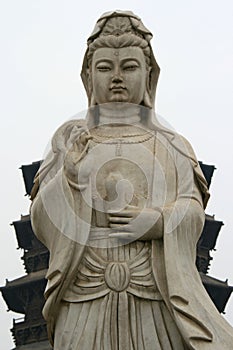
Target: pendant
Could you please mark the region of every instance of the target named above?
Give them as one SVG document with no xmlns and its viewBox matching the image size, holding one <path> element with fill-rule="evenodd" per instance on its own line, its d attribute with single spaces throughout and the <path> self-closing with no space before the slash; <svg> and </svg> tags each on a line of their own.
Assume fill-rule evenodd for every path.
<svg viewBox="0 0 233 350">
<path fill-rule="evenodd" d="M 120 140 L 116 145 L 115 155 L 118 157 L 122 155 L 122 145 Z"/>
</svg>

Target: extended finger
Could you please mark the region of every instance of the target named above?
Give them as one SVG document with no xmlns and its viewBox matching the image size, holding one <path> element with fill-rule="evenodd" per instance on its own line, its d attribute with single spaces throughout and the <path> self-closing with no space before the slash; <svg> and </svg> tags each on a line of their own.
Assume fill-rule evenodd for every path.
<svg viewBox="0 0 233 350">
<path fill-rule="evenodd" d="M 84 133 L 80 135 L 80 141 L 84 146 L 87 142 L 87 141 L 93 138 L 93 136 L 86 134 L 88 133 Z"/>
<path fill-rule="evenodd" d="M 112 234 L 113 233 L 115 233 L 119 231 L 122 233 L 124 232 L 128 232 L 132 233 L 132 225 L 128 224 L 130 223 L 124 224 L 110 223 L 109 225 L 113 230 Z"/>
<path fill-rule="evenodd" d="M 123 232 L 127 232 L 131 231 L 131 225 L 128 224 L 130 223 L 124 223 L 126 224 L 120 223 L 109 223 L 110 228 L 116 229 L 120 229 L 122 232 L 125 231 Z"/>
<path fill-rule="evenodd" d="M 79 137 L 83 131 L 79 128 L 76 126 L 75 125 L 71 131 L 70 136 L 68 142 L 69 146 L 72 146 Z"/>
<path fill-rule="evenodd" d="M 113 216 L 109 216 L 109 219 L 110 223 L 126 224 L 129 223 L 130 219 L 129 217 L 125 217 Z"/>
<path fill-rule="evenodd" d="M 108 213 L 111 217 L 133 217 L 133 213 L 134 215 L 133 211 L 129 210 L 123 210 L 118 212 L 111 210 L 109 210 Z"/>
<path fill-rule="evenodd" d="M 133 205 L 127 204 L 125 208 L 127 211 L 127 209 L 130 210 L 137 210 L 140 208 L 138 207 Z"/>
<path fill-rule="evenodd" d="M 108 235 L 110 236 L 108 237 L 112 238 L 116 238 L 126 240 L 133 238 L 133 234 L 128 232 L 115 232 Z"/>
<path fill-rule="evenodd" d="M 109 223 L 110 228 L 115 229 L 122 229 L 123 224 L 110 223 L 110 225 Z"/>
</svg>

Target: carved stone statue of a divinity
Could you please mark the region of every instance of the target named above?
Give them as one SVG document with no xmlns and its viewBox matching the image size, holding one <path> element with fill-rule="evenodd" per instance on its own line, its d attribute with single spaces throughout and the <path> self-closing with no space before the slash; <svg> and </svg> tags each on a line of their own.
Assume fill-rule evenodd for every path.
<svg viewBox="0 0 233 350">
<path fill-rule="evenodd" d="M 209 196 L 206 183 L 191 146 L 184 138 L 160 124 L 154 112 L 155 94 L 159 71 L 150 43 L 152 35 L 137 16 L 130 12 L 116 11 L 104 14 L 98 21 L 89 39 L 81 75 L 88 96 L 89 108 L 85 119 L 74 119 L 67 122 L 57 130 L 52 140 L 52 148 L 36 176 L 32 196 L 31 216 L 34 232 L 50 251 L 49 268 L 46 277 L 48 281 L 45 293 L 46 301 L 43 312 L 48 325 L 49 336 L 55 350 L 180 350 L 185 349 L 216 350 L 233 348 L 233 330 L 218 312 L 205 291 L 195 265 L 196 245 L 204 224 L 204 210 Z"/>
</svg>

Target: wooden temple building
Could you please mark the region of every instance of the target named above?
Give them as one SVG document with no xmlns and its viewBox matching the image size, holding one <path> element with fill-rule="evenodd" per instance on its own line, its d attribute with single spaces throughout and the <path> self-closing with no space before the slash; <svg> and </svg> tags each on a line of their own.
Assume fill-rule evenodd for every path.
<svg viewBox="0 0 233 350">
<path fill-rule="evenodd" d="M 29 215 L 21 216 L 21 219 L 13 222 L 15 233 L 17 238 L 18 246 L 23 251 L 23 255 L 22 259 L 25 267 L 25 275 L 12 281 L 7 281 L 5 286 L 0 288 L 3 297 L 7 305 L 8 309 L 25 316 L 22 318 L 13 320 L 13 326 L 11 330 L 15 344 L 14 350 L 52 350 L 47 338 L 46 323 L 41 313 L 44 302 L 44 298 L 43 294 L 46 284 L 45 276 L 48 265 L 49 255 L 48 251 L 43 245 L 35 236 L 32 229 Z M 233 287 L 228 286 L 227 281 L 223 282 L 208 275 L 208 270 L 212 259 L 211 255 L 211 251 L 215 249 L 216 242 L 223 223 L 222 221 L 218 221 L 212 216 L 206 214 L 206 219 L 203 231 L 197 246 L 197 255 L 196 264 L 200 274 L 203 283 L 207 291 L 220 313 L 224 313 L 225 307 L 233 289 Z M 40 165 L 40 162 L 36 162 L 21 167 L 27 195 L 30 195 L 34 177 Z M 200 162 L 201 167 L 210 187 L 211 180 L 215 167 L 211 165 L 207 165 Z"/>
</svg>

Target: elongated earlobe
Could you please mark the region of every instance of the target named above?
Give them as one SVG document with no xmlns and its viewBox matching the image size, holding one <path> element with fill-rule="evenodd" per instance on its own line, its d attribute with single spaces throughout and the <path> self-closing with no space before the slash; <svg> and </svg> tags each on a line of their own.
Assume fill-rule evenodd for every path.
<svg viewBox="0 0 233 350">
<path fill-rule="evenodd" d="M 96 105 L 96 103 L 93 93 L 93 89 L 92 78 L 90 69 L 88 69 L 87 74 L 88 78 L 87 76 L 88 88 L 88 95 L 89 107 Z"/>
<path fill-rule="evenodd" d="M 93 94 L 91 91 L 90 107 L 91 105 L 91 107 L 96 105 L 97 104 Z"/>
<path fill-rule="evenodd" d="M 149 108 L 153 108 L 152 100 L 150 92 L 150 78 L 151 68 L 150 68 L 147 73 L 146 83 L 146 87 L 144 92 L 143 101 L 144 106 L 148 107 Z"/>
<path fill-rule="evenodd" d="M 151 98 L 147 90 L 147 88 L 144 93 L 143 102 L 144 106 L 150 108 L 152 108 L 152 103 Z"/>
</svg>

